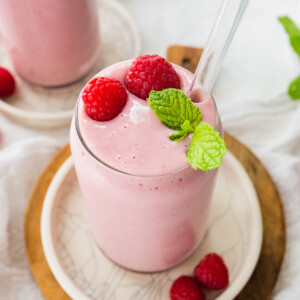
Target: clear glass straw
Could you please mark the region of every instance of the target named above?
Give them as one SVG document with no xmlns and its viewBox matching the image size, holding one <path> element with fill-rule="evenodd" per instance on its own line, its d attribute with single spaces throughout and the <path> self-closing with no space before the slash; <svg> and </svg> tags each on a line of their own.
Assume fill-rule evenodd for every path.
<svg viewBox="0 0 300 300">
<path fill-rule="evenodd" d="M 221 66 L 223 60 L 232 39 L 247 6 L 248 0 L 224 0 L 221 7 L 205 48 L 199 62 L 190 88 L 189 95 L 193 102 L 198 102 L 210 93 Z M 202 91 L 201 95 L 198 91 Z"/>
</svg>

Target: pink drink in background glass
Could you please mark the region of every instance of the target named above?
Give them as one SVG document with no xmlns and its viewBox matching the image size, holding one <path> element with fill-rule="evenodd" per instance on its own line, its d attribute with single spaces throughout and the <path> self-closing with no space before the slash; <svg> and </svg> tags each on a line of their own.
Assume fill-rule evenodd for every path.
<svg viewBox="0 0 300 300">
<path fill-rule="evenodd" d="M 23 1 L 15 0 L 0 0 L 0 32 L 10 54 L 15 69 L 19 76 L 32 83 L 45 86 L 58 86 L 71 83 L 79 79 L 88 73 L 98 57 L 99 51 L 99 34 L 97 9 L 95 0 L 27 0 Z"/>
<path fill-rule="evenodd" d="M 162 124 L 151 109 L 146 101 L 128 93 L 128 100 L 121 113 L 113 120 L 102 122 L 92 120 L 86 113 L 80 95 L 71 128 L 71 147 L 76 171 L 94 236 L 101 250 L 115 262 L 127 268 L 139 271 L 157 271 L 169 268 L 179 263 L 189 256 L 199 244 L 203 237 L 217 170 L 206 172 L 192 169 L 188 163 L 185 156 L 191 137 L 186 138 L 178 143 L 170 142 L 169 136 L 173 131 Z M 222 128 L 214 101 L 210 96 L 205 102 L 197 103 L 202 113 L 203 120 L 211 125 L 219 132 Z M 126 87 L 125 80 L 131 61 L 127 61 L 113 65 L 96 75 L 117 79 Z M 180 67 L 173 65 L 181 80 L 181 89 L 186 93 L 191 83 L 193 74 Z"/>
</svg>

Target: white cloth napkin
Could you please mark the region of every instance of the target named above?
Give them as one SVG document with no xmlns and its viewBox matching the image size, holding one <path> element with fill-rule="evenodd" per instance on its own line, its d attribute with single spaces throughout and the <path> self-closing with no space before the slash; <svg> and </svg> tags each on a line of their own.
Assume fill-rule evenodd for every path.
<svg viewBox="0 0 300 300">
<path fill-rule="evenodd" d="M 300 146 L 300 101 L 293 101 L 286 95 L 281 95 L 275 98 L 266 100 L 238 101 L 229 103 L 220 107 L 220 111 L 225 129 L 232 134 L 237 137 L 253 151 L 261 160 L 267 168 L 274 180 L 277 186 L 283 202 L 286 218 L 287 240 L 286 254 L 277 285 L 273 295 L 273 299 L 278 300 L 286 299 L 291 300 L 296 300 L 300 299 L 300 262 L 299 258 L 300 250 Z"/>
<path fill-rule="evenodd" d="M 53 155 L 60 148 L 53 138 L 39 137 L 37 138 L 31 138 L 24 141 L 18 142 L 0 151 L 0 251 L 0 300 L 13 300 L 17 299 L 28 300 L 43 299 L 40 291 L 31 273 L 27 260 L 24 241 L 24 210 L 33 188 L 41 173 L 46 166 Z"/>
<path fill-rule="evenodd" d="M 286 215 L 287 234 L 288 234 L 286 254 L 279 280 L 273 295 L 273 299 L 278 300 L 286 299 L 290 300 L 299 299 L 300 295 L 300 262 L 298 258 L 300 251 L 300 114 L 300 102 L 291 101 L 285 94 L 276 98 L 267 100 L 240 101 L 228 102 L 219 108 L 223 121 L 225 129 L 251 148 L 267 167 L 277 185 L 282 198 Z M 0 151 L 0 287 L 0 299 L 10 300 L 19 299 L 43 299 L 38 287 L 31 274 L 26 257 L 23 229 L 23 213 L 30 194 L 38 178 L 50 159 L 58 149 L 61 144 L 56 139 L 44 137 L 36 137 L 16 143 Z"/>
</svg>

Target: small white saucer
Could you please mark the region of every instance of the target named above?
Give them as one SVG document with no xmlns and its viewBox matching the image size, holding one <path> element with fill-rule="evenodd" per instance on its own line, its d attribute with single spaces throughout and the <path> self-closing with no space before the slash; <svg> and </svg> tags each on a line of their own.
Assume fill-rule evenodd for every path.
<svg viewBox="0 0 300 300">
<path fill-rule="evenodd" d="M 195 266 L 207 253 L 216 252 L 222 255 L 229 269 L 230 277 L 230 285 L 222 292 L 209 294 L 206 299 L 231 300 L 238 294 L 248 281 L 256 265 L 260 252 L 262 241 L 262 220 L 257 196 L 253 185 L 243 167 L 231 153 L 227 153 L 223 160 L 223 164 L 219 171 L 206 234 L 204 240 L 194 254 L 181 264 L 165 272 L 147 274 L 128 271 L 116 265 L 99 251 L 91 234 L 84 207 L 82 198 L 71 157 L 64 163 L 55 176 L 48 190 L 43 207 L 41 222 L 41 232 L 44 251 L 51 270 L 62 288 L 74 299 L 85 300 L 89 299 L 116 300 L 148 300 L 169 299 L 169 290 L 172 282 L 182 274 L 191 275 Z"/>
<path fill-rule="evenodd" d="M 90 78 L 102 68 L 117 62 L 133 58 L 139 55 L 141 51 L 141 39 L 137 27 L 132 18 L 127 11 L 118 1 L 112 0 L 98 0 L 99 25 L 101 36 L 102 58 L 93 68 L 90 73 L 79 81 L 66 87 L 54 88 L 45 88 L 29 84 L 19 78 L 13 69 L 8 53 L 4 47 L 2 40 L 0 38 L 0 65 L 9 69 L 13 74 L 17 82 L 17 90 L 15 94 L 9 97 L 4 100 L 0 98 L 0 110 L 10 118 L 24 125 L 47 128 L 51 128 L 70 124 L 72 117 L 75 104 L 78 96 L 85 83 Z"/>
</svg>

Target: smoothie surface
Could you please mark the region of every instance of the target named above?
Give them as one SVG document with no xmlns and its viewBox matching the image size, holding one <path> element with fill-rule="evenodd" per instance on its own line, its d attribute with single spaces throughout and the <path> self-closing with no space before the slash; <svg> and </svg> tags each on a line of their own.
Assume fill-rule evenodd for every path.
<svg viewBox="0 0 300 300">
<path fill-rule="evenodd" d="M 121 113 L 112 120 L 99 122 L 91 119 L 86 113 L 82 99 L 80 99 L 78 109 L 78 121 L 81 134 L 86 144 L 90 149 L 101 161 L 110 166 L 125 173 L 148 176 L 153 175 L 160 175 L 178 170 L 189 165 L 185 156 L 191 140 L 191 135 L 179 142 L 174 142 L 170 141 L 169 136 L 176 131 L 170 129 L 161 123 L 149 106 L 148 102 L 128 92 L 128 99 Z M 97 76 L 113 78 L 119 80 L 126 89 L 126 76 L 132 61 L 126 61 L 114 65 L 103 70 Z M 215 127 L 216 113 L 213 98 L 209 98 L 203 102 L 195 104 L 199 107 L 202 114 L 202 120 Z M 178 66 L 173 65 L 180 78 L 181 85 L 181 89 L 186 95 L 194 74 Z"/>
</svg>

